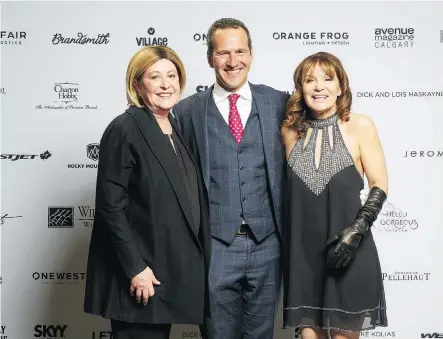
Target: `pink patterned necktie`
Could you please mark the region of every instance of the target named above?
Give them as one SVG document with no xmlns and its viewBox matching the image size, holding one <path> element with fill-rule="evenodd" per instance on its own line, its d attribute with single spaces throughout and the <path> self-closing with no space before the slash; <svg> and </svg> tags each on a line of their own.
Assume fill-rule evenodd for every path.
<svg viewBox="0 0 443 339">
<path fill-rule="evenodd" d="M 238 98 L 239 100 L 240 95 L 236 94 L 232 94 L 228 96 L 230 106 L 228 122 L 229 120 L 229 127 L 238 145 L 240 143 L 243 135 L 243 129 L 242 122 L 236 105 Z"/>
</svg>

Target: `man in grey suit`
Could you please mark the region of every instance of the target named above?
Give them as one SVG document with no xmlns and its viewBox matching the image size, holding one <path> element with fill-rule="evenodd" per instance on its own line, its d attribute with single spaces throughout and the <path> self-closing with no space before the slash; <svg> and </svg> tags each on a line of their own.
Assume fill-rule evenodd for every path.
<svg viewBox="0 0 443 339">
<path fill-rule="evenodd" d="M 252 61 L 252 45 L 249 30 L 240 20 L 224 18 L 213 23 L 208 32 L 208 62 L 215 72 L 217 82 L 207 90 L 191 96 L 179 102 L 173 109 L 173 113 L 191 150 L 199 161 L 210 202 L 210 212 L 212 247 L 209 280 L 211 315 L 202 329 L 208 339 L 269 339 L 273 337 L 275 313 L 278 304 L 281 284 L 281 266 L 282 202 L 285 167 L 284 153 L 280 137 L 280 126 L 284 116 L 288 94 L 263 85 L 255 85 L 248 82 L 247 77 Z"/>
</svg>

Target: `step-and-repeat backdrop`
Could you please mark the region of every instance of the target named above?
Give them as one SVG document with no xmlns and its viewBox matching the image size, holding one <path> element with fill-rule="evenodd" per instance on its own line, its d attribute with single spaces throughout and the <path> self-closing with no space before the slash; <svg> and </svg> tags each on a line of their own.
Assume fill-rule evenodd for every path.
<svg viewBox="0 0 443 339">
<path fill-rule="evenodd" d="M 332 52 L 341 59 L 348 73 L 354 100 L 353 111 L 371 116 L 377 127 L 383 144 L 389 172 L 390 190 L 387 203 L 373 228 L 380 257 L 387 300 L 389 327 L 361 333 L 363 338 L 384 337 L 404 339 L 443 338 L 443 250 L 441 244 L 443 233 L 443 3 L 431 2 L 356 3 L 342 2 L 285 3 L 159 2 L 2 2 L 1 7 L 1 189 L 1 316 L 0 339 L 64 338 L 69 339 L 112 339 L 108 320 L 83 313 L 86 259 L 95 210 L 94 200 L 99 141 L 106 125 L 126 109 L 125 74 L 129 59 L 141 46 L 155 44 L 167 45 L 177 51 L 186 66 L 188 81 L 184 97 L 204 90 L 214 82 L 214 75 L 206 60 L 206 32 L 211 23 L 220 17 L 235 17 L 244 21 L 251 31 L 254 54 L 249 80 L 289 92 L 293 90 L 292 75 L 296 66 L 304 57 L 319 51 Z M 174 326 L 171 338 L 200 338 L 199 328 L 192 326 Z M 277 314 L 276 339 L 293 338 L 293 330 L 282 330 L 281 311 Z"/>
</svg>

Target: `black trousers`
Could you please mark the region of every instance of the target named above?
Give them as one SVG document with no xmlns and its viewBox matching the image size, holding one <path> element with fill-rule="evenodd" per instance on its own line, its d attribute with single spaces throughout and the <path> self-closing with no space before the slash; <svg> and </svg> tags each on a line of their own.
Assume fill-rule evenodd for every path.
<svg viewBox="0 0 443 339">
<path fill-rule="evenodd" d="M 128 323 L 119 321 L 111 320 L 111 326 L 113 334 L 113 339 L 168 339 L 170 334 L 171 324 L 152 324 L 132 323 Z"/>
</svg>

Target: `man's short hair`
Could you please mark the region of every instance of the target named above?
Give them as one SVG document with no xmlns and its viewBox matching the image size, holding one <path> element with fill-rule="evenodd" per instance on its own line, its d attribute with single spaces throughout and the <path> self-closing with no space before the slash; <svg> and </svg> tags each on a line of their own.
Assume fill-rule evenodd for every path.
<svg viewBox="0 0 443 339">
<path fill-rule="evenodd" d="M 247 35 L 248 39 L 248 46 L 251 52 L 252 50 L 252 43 L 250 33 L 248 29 L 245 24 L 241 21 L 233 18 L 222 18 L 215 21 L 210 27 L 207 34 L 207 53 L 208 57 L 212 57 L 212 52 L 213 54 L 214 48 L 212 38 L 216 30 L 220 29 L 235 28 L 240 28 L 244 29 Z"/>
</svg>

